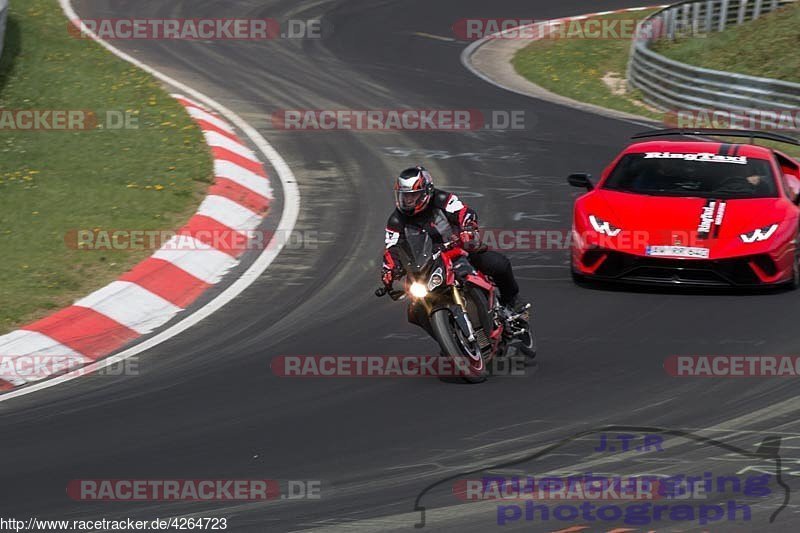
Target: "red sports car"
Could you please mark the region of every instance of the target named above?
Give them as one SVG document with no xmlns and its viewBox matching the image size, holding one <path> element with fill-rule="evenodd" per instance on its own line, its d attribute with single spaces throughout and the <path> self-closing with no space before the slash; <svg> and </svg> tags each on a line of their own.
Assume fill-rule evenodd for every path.
<svg viewBox="0 0 800 533">
<path fill-rule="evenodd" d="M 636 142 L 624 150 L 604 171 L 598 183 L 594 185 L 589 174 L 574 174 L 569 177 L 569 184 L 589 190 L 575 201 L 571 248 L 571 269 L 575 281 L 591 279 L 632 283 L 713 286 L 766 286 L 785 285 L 796 289 L 800 283 L 798 237 L 800 210 L 800 162 L 776 150 L 752 144 L 728 144 L 695 136 L 691 141 L 660 139 Z M 797 140 L 777 134 L 720 130 L 660 130 L 636 135 L 634 139 L 674 136 L 719 135 L 758 138 L 800 144 Z"/>
</svg>

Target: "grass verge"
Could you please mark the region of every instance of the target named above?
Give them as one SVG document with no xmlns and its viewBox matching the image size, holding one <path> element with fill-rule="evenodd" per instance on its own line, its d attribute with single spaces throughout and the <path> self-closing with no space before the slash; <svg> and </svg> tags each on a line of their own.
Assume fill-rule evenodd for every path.
<svg viewBox="0 0 800 533">
<path fill-rule="evenodd" d="M 654 46 L 655 51 L 681 62 L 711 69 L 777 79 L 800 83 L 800 55 L 796 52 L 800 46 L 800 4 L 784 7 L 751 22 L 729 28 L 722 32 L 714 33 L 702 38 L 691 38 L 679 39 L 673 42 L 663 41 Z"/>
<path fill-rule="evenodd" d="M 91 40 L 76 38 L 68 32 L 68 24 L 56 0 L 27 0 L 11 3 L 5 45 L 0 64 L 0 107 L 4 114 L 0 126 L 0 149 L 3 155 L 0 171 L 0 280 L 0 334 L 66 305 L 116 278 L 153 250 L 82 251 L 68 245 L 66 235 L 73 229 L 175 229 L 193 213 L 212 177 L 212 160 L 200 132 L 182 108 L 162 88 L 154 78 L 110 54 Z M 15 128 L 14 110 L 90 110 L 99 119 L 96 127 L 83 130 L 23 131 Z M 131 127 L 115 129 L 105 122 L 126 113 Z"/>
<path fill-rule="evenodd" d="M 546 39 L 535 41 L 515 54 L 512 63 L 518 73 L 534 83 L 562 96 L 612 109 L 636 114 L 658 121 L 664 121 L 664 113 L 644 104 L 638 91 L 627 90 L 624 78 L 629 60 L 631 41 L 626 39 L 585 39 Z M 800 22 L 800 6 L 791 6 L 754 22 L 703 38 L 689 39 L 672 44 L 660 45 L 658 51 L 676 59 L 706 67 L 770 77 L 793 76 L 795 81 L 800 80 L 800 56 L 795 52 L 800 41 L 796 28 Z M 654 11 L 642 11 L 596 17 L 600 19 L 643 19 Z M 763 145 L 776 148 L 796 157 L 800 157 L 800 148 L 780 143 L 758 142 Z M 783 52 L 778 59 L 765 60 L 766 50 L 778 46 Z M 759 44 L 759 40 L 771 43 L 767 45 Z"/>
<path fill-rule="evenodd" d="M 635 93 L 624 92 L 624 79 L 627 68 L 631 42 L 626 39 L 600 39 L 580 38 L 546 39 L 535 41 L 517 52 L 512 63 L 518 73 L 538 85 L 555 93 L 580 101 L 661 120 L 661 114 L 643 104 Z M 595 17 L 599 20 L 638 20 L 649 15 L 653 11 L 641 11 Z"/>
</svg>

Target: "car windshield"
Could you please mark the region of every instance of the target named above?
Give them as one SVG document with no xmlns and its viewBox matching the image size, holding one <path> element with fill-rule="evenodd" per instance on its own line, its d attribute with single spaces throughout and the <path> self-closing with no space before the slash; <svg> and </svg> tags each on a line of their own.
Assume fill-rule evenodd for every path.
<svg viewBox="0 0 800 533">
<path fill-rule="evenodd" d="M 652 152 L 648 153 L 629 154 L 623 157 L 604 184 L 603 189 L 642 194 L 664 196 L 686 196 L 725 199 L 740 198 L 765 198 L 778 196 L 777 186 L 771 166 L 767 160 L 750 158 L 742 156 L 726 156 L 708 153 L 703 154 L 689 153 Z"/>
</svg>

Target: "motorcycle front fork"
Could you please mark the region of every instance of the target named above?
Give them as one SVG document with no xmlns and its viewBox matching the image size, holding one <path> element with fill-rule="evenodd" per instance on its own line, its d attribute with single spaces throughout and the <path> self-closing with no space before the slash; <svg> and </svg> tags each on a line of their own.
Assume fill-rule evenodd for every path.
<svg viewBox="0 0 800 533">
<path fill-rule="evenodd" d="M 494 306 L 492 310 L 492 319 L 496 327 L 505 326 L 508 330 L 509 318 L 515 319 L 522 315 L 514 317 L 506 317 L 503 312 L 504 308 L 499 303 L 498 295 L 495 292 L 493 300 L 494 300 Z M 464 316 L 472 332 L 474 331 L 470 320 L 468 316 L 466 306 L 462 296 L 458 288 L 454 284 L 453 289 L 453 296 L 454 300 L 463 311 Z"/>
<path fill-rule="evenodd" d="M 456 304 L 460 306 L 465 313 L 466 313 L 466 307 L 464 301 L 460 292 L 457 286 L 453 285 L 452 289 L 454 301 L 456 302 Z"/>
<path fill-rule="evenodd" d="M 469 342 L 474 342 L 476 341 L 474 328 L 468 315 L 467 309 L 463 298 L 458 287 L 454 284 L 452 288 L 454 301 L 461 310 L 461 316 L 456 318 L 457 322 L 463 321 L 463 323 L 459 324 L 467 335 Z"/>
</svg>

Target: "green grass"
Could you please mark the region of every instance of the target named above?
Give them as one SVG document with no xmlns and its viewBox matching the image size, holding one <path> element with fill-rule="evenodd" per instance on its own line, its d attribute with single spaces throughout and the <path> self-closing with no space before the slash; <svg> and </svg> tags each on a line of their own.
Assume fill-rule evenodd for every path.
<svg viewBox="0 0 800 533">
<path fill-rule="evenodd" d="M 531 81 L 555 93 L 580 101 L 622 111 L 660 119 L 661 115 L 635 103 L 637 95 L 615 95 L 603 81 L 603 77 L 610 72 L 624 78 L 627 68 L 631 41 L 623 39 L 582 39 L 547 39 L 536 41 L 517 52 L 512 62 L 517 72 Z M 612 20 L 620 19 L 643 18 L 652 11 L 638 12 L 610 15 L 597 18 Z"/>
<path fill-rule="evenodd" d="M 622 95 L 614 94 L 602 78 L 611 71 L 625 77 L 631 46 L 630 40 L 566 39 L 544 40 L 534 42 L 517 52 L 512 63 L 519 74 L 554 93 L 607 108 L 636 114 L 658 121 L 664 120 L 664 114 L 641 104 L 641 96 L 638 91 L 629 91 Z M 791 6 L 752 23 L 704 38 L 689 39 L 673 44 L 659 46 L 658 50 L 680 61 L 689 62 L 706 67 L 770 77 L 781 77 L 795 81 L 800 80 L 800 56 L 797 52 L 800 38 L 797 28 L 800 24 L 800 6 Z M 780 143 L 758 142 L 763 145 L 778 149 L 795 157 L 800 157 L 800 148 Z M 643 11 L 600 17 L 605 19 L 626 18 L 644 18 L 653 11 Z"/>
<path fill-rule="evenodd" d="M 0 262 L 0 333 L 64 306 L 113 280 L 153 251 L 149 250 L 107 252 L 76 250 L 67 245 L 65 235 L 76 229 L 175 229 L 192 214 L 212 178 L 212 160 L 200 132 L 177 102 L 170 98 L 153 77 L 121 61 L 88 39 L 78 39 L 68 34 L 68 24 L 55 0 L 11 1 L 5 49 L 0 64 L 0 107 L 7 110 L 33 109 L 94 110 L 102 118 L 107 110 L 129 111 L 138 117 L 139 129 L 31 132 L 0 130 L 0 248 L 2 255 Z"/>
<path fill-rule="evenodd" d="M 790 5 L 756 20 L 739 26 L 731 27 L 722 32 L 713 33 L 703 38 L 689 38 L 659 43 L 653 48 L 658 52 L 676 60 L 701 67 L 796 82 L 800 82 L 800 30 L 800 5 Z"/>
</svg>

